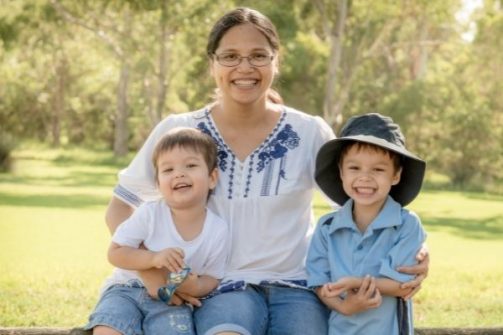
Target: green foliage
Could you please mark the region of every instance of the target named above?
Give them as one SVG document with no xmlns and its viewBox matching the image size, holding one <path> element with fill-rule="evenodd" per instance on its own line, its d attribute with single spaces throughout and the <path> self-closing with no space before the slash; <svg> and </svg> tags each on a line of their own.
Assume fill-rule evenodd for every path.
<svg viewBox="0 0 503 335">
<path fill-rule="evenodd" d="M 211 100 L 214 87 L 205 53 L 206 38 L 213 23 L 223 13 L 236 6 L 250 6 L 264 12 L 276 24 L 282 41 L 280 74 L 275 85 L 287 104 L 313 114 L 322 115 L 330 49 L 322 16 L 314 1 L 300 0 L 261 1 L 233 0 L 134 1 L 98 0 L 75 1 L 57 0 L 76 18 L 88 26 L 69 21 L 47 0 L 3 1 L 0 11 L 0 124 L 16 138 L 59 145 L 74 144 L 90 147 L 113 147 L 115 133 L 120 64 L 126 63 L 129 70 L 127 98 L 130 149 L 136 150 L 159 119 L 168 115 L 200 108 Z M 459 0 L 436 1 L 415 0 L 403 2 L 374 1 L 370 7 L 367 2 L 350 1 L 342 44 L 342 55 L 335 92 L 336 103 L 344 102 L 342 112 L 344 120 L 353 115 L 375 111 L 390 115 L 400 123 L 406 134 L 409 147 L 428 160 L 429 168 L 448 176 L 451 184 L 468 188 L 489 188 L 502 182 L 503 160 L 503 94 L 502 56 L 503 13 L 500 0 L 489 0 L 473 14 L 471 22 L 476 24 L 477 34 L 472 42 L 463 41 L 459 34 L 468 28 L 454 18 L 461 5 Z M 338 18 L 336 1 L 318 0 L 326 6 L 324 14 L 333 28 Z M 167 52 L 163 79 L 160 57 L 163 46 Z M 161 39 L 163 26 L 168 38 Z M 122 51 L 122 57 L 117 55 L 117 48 Z M 166 90 L 161 99 L 163 84 Z"/>
</svg>

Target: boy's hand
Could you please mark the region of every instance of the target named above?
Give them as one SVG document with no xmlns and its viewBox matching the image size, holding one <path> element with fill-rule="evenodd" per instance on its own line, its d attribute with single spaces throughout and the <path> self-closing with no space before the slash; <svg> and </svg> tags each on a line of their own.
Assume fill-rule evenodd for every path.
<svg viewBox="0 0 503 335">
<path fill-rule="evenodd" d="M 351 315 L 357 313 L 370 309 L 379 307 L 382 301 L 381 295 L 375 284 L 375 279 L 368 276 L 366 276 L 363 281 L 361 286 L 357 291 L 351 290 L 347 291 L 347 295 L 344 301 L 345 302 L 347 315 Z"/>
<path fill-rule="evenodd" d="M 342 277 L 337 282 L 329 283 L 325 284 L 322 288 L 321 293 L 326 297 L 333 297 L 338 296 L 342 293 L 346 291 L 350 291 L 350 290 L 359 288 L 362 282 L 359 278 L 353 277 Z"/>
<path fill-rule="evenodd" d="M 153 259 L 153 266 L 156 268 L 161 268 L 165 267 L 171 272 L 177 272 L 181 271 L 184 265 L 184 251 L 180 248 L 167 248 L 155 253 Z"/>
</svg>

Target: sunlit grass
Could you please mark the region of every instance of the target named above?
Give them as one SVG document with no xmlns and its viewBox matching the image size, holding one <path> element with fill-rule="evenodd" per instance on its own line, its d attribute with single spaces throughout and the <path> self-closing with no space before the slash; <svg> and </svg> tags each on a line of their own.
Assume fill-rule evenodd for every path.
<svg viewBox="0 0 503 335">
<path fill-rule="evenodd" d="M 111 270 L 105 256 L 109 237 L 103 217 L 119 169 L 126 161 L 116 162 L 109 152 L 92 152 L 81 149 L 63 150 L 32 149 L 15 152 L 18 161 L 12 174 L 0 174 L 0 243 L 2 250 L 0 254 L 0 326 L 83 326 L 96 301 L 101 284 Z M 428 244 L 431 254 L 430 275 L 414 299 L 416 327 L 443 327 L 494 326 L 503 324 L 503 261 L 503 197 L 478 193 L 447 192 L 424 190 L 410 208 L 419 213 L 428 232 Z M 317 217 L 331 210 L 317 194 L 315 209 Z"/>
</svg>

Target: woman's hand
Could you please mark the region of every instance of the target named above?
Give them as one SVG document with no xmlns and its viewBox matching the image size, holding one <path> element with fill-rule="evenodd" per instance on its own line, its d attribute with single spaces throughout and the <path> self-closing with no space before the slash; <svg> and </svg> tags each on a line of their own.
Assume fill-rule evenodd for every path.
<svg viewBox="0 0 503 335">
<path fill-rule="evenodd" d="M 169 304 L 179 306 L 185 303 L 189 303 L 191 305 L 198 307 L 200 307 L 202 304 L 199 299 L 196 298 L 187 294 L 176 291 L 175 292 L 172 297 Z"/>
<path fill-rule="evenodd" d="M 424 243 L 422 247 L 416 256 L 417 261 L 418 259 L 418 264 L 411 266 L 404 266 L 398 267 L 398 271 L 403 273 L 415 275 L 414 279 L 408 282 L 403 283 L 401 286 L 402 289 L 410 289 L 410 291 L 407 295 L 402 297 L 405 300 L 412 298 L 420 289 L 422 283 L 428 274 L 429 268 L 429 251 Z"/>
</svg>

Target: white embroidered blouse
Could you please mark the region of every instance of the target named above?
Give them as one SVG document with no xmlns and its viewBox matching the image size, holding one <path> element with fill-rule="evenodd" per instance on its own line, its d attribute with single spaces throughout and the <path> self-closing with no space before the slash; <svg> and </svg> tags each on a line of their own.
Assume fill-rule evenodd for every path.
<svg viewBox="0 0 503 335">
<path fill-rule="evenodd" d="M 144 201 L 156 199 L 160 196 L 156 187 L 154 170 L 151 160 L 153 149 L 159 138 L 171 128 L 183 126 L 195 127 L 210 135 L 215 141 L 218 147 L 218 159 L 219 179 L 218 184 L 209 200 L 208 207 L 225 220 L 230 226 L 229 258 L 227 262 L 225 281 L 230 280 L 235 281 L 242 280 L 248 283 L 258 283 L 262 281 L 306 280 L 305 259 L 313 224 L 312 198 L 315 185 L 314 177 L 315 159 L 319 148 L 327 141 L 334 137 L 333 131 L 320 117 L 312 116 L 285 106 L 277 124 L 266 140 L 243 161 L 239 161 L 225 142 L 212 118 L 209 108 L 187 113 L 170 115 L 158 124 L 128 167 L 119 173 L 119 183 L 114 191 L 115 196 L 135 207 Z"/>
</svg>

